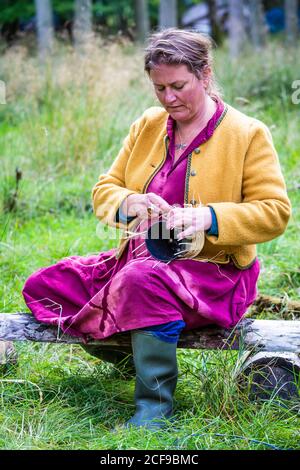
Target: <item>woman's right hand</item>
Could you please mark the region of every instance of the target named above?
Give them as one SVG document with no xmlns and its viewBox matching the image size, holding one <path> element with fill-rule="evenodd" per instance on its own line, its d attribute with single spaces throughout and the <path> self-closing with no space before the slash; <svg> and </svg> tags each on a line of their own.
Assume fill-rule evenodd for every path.
<svg viewBox="0 0 300 470">
<path fill-rule="evenodd" d="M 142 219 L 147 218 L 151 215 L 157 215 L 168 212 L 172 207 L 162 198 L 154 193 L 150 193 L 142 194 L 136 193 L 138 194 L 131 194 L 125 199 L 121 205 L 121 209 L 123 213 L 129 217 L 132 216 L 136 216 Z"/>
</svg>

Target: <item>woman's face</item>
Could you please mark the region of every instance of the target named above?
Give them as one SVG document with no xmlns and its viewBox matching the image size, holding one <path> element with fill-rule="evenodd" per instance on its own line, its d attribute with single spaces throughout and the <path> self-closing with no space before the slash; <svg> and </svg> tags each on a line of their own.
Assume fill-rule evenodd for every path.
<svg viewBox="0 0 300 470">
<path fill-rule="evenodd" d="M 204 108 L 206 104 L 206 97 L 205 84 L 210 72 L 210 68 L 207 72 L 204 79 L 199 79 L 192 73 L 188 69 L 186 65 L 171 65 L 161 64 L 150 71 L 150 78 L 153 83 L 156 95 L 161 104 L 171 116 L 173 118 L 178 121 L 188 121 L 203 113 Z"/>
</svg>

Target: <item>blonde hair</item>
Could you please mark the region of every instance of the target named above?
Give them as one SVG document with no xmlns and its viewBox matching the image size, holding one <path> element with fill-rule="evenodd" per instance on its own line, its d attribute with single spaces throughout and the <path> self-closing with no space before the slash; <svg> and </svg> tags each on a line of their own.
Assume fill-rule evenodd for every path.
<svg viewBox="0 0 300 470">
<path fill-rule="evenodd" d="M 162 31 L 154 33 L 149 37 L 148 44 L 145 50 L 144 61 L 144 69 L 150 76 L 150 71 L 161 64 L 178 65 L 186 65 L 189 71 L 195 75 L 198 79 L 202 78 L 205 68 L 210 67 L 212 71 L 206 92 L 212 97 L 221 98 L 221 91 L 215 79 L 213 71 L 213 59 L 212 54 L 213 42 L 208 36 L 194 31 L 183 30 L 175 28 L 169 28 Z"/>
</svg>

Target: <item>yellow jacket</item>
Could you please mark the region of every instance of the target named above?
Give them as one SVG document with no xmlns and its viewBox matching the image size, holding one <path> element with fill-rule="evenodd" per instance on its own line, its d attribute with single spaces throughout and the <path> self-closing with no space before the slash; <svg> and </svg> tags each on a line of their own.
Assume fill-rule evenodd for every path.
<svg viewBox="0 0 300 470">
<path fill-rule="evenodd" d="M 279 236 L 285 231 L 291 212 L 291 207 L 277 154 L 268 128 L 259 120 L 249 117 L 227 104 L 211 138 L 188 156 L 185 190 L 185 203 L 196 207 L 200 201 L 202 205 L 214 207 L 218 223 L 218 237 L 206 234 L 204 247 L 196 259 L 228 264 L 231 259 L 239 269 L 247 269 L 256 259 L 256 244 L 268 241 Z M 93 206 L 96 217 L 108 225 L 125 228 L 121 223 L 115 223 L 115 215 L 121 203 L 130 193 L 145 193 L 150 182 L 165 161 L 168 142 L 166 127 L 168 113 L 161 107 L 151 107 L 144 112 L 142 116 L 133 123 L 121 149 L 116 159 L 107 173 L 100 176 L 92 191 Z M 120 257 L 128 240 L 123 236 L 116 257 Z M 129 224 L 129 229 L 136 224 L 134 220 Z"/>
</svg>

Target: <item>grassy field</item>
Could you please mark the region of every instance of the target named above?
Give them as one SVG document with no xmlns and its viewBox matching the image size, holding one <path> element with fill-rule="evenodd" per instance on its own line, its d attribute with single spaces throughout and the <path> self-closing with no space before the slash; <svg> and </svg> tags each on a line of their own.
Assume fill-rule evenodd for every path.
<svg viewBox="0 0 300 470">
<path fill-rule="evenodd" d="M 0 105 L 0 155 L 1 161 L 0 194 L 1 221 L 0 254 L 1 271 L 0 302 L 2 312 L 26 311 L 21 291 L 26 278 L 40 267 L 51 264 L 66 256 L 91 254 L 111 248 L 116 243 L 108 238 L 100 240 L 96 234 L 97 221 L 91 210 L 91 190 L 99 174 L 105 171 L 115 157 L 132 121 L 147 107 L 157 103 L 147 79 L 143 74 L 142 53 L 129 45 L 104 44 L 90 48 L 86 57 L 76 57 L 70 49 L 59 49 L 50 65 L 43 69 L 25 47 L 12 48 L 0 58 L 1 79 L 7 84 L 7 105 Z M 0 449 L 237 449 L 300 448 L 299 407 L 294 403 L 281 403 L 274 397 L 267 402 L 252 402 L 238 389 L 234 378 L 240 353 L 178 350 L 180 372 L 175 399 L 178 422 L 175 428 L 165 432 L 151 433 L 145 430 L 110 432 L 112 428 L 128 419 L 134 411 L 133 397 L 134 380 L 126 380 L 110 365 L 89 356 L 78 346 L 18 343 L 19 365 L 17 369 L 1 370 L 0 383 Z M 300 243 L 298 233 L 300 217 L 300 169 L 299 160 L 300 138 L 300 105 L 292 104 L 292 82 L 300 78 L 300 49 L 288 52 L 275 42 L 259 53 L 247 53 L 236 63 L 230 63 L 226 50 L 216 52 L 216 72 L 224 94 L 224 100 L 249 115 L 259 118 L 270 127 L 280 159 L 294 213 L 284 235 L 258 247 L 262 270 L 258 286 L 261 293 L 297 300 L 300 292 Z M 16 196 L 16 167 L 22 174 Z"/>
</svg>

